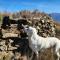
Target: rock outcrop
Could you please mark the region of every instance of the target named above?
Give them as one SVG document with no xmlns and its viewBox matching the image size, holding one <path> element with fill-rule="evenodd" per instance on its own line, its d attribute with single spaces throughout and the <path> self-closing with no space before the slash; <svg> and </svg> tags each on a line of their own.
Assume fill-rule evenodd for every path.
<svg viewBox="0 0 60 60">
<path fill-rule="evenodd" d="M 41 36 L 46 37 L 51 36 L 55 36 L 56 32 L 55 34 L 55 27 L 53 19 L 46 14 L 45 13 L 41 13 L 37 11 L 32 12 L 28 11 L 23 11 L 19 13 L 18 13 L 15 18 L 14 14 L 12 19 L 8 18 L 10 17 L 6 18 L 4 17 L 3 21 L 2 22 L 2 27 L 0 29 L 0 51 L 1 49 L 0 56 L 1 54 L 0 59 L 3 60 L 22 60 L 20 59 L 24 60 L 24 58 L 27 60 L 28 60 L 26 56 L 27 55 L 31 54 L 29 53 L 27 52 L 31 52 L 28 45 L 29 44 L 28 41 L 27 37 L 26 39 L 27 35 L 23 30 L 22 24 L 25 25 L 32 26 L 36 28 L 37 29 L 37 33 Z M 8 21 L 9 20 L 11 21 Z M 23 55 L 25 56 L 22 56 Z"/>
</svg>

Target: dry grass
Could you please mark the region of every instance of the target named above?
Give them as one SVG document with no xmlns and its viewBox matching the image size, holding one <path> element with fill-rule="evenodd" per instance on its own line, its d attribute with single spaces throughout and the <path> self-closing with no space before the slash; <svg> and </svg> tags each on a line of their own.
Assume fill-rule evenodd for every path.
<svg viewBox="0 0 60 60">
<path fill-rule="evenodd" d="M 55 28 L 60 30 L 60 23 L 56 22 L 54 22 L 56 26 L 57 27 Z"/>
<path fill-rule="evenodd" d="M 56 28 L 56 37 L 60 39 L 60 23 L 55 22 Z"/>
</svg>

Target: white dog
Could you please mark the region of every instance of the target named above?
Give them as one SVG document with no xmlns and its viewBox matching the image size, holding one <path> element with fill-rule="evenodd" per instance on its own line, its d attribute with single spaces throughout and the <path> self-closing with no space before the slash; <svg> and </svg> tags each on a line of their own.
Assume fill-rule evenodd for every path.
<svg viewBox="0 0 60 60">
<path fill-rule="evenodd" d="M 44 38 L 40 36 L 37 34 L 37 30 L 34 28 L 30 26 L 31 27 L 25 27 L 24 25 L 24 30 L 27 34 L 28 35 L 29 45 L 33 52 L 35 52 L 35 53 L 37 56 L 38 58 L 38 52 L 51 47 L 55 46 L 55 52 L 58 57 L 58 59 L 56 60 L 59 60 L 60 56 L 59 52 L 60 46 L 60 40 L 59 39 L 54 37 L 50 37 Z"/>
</svg>

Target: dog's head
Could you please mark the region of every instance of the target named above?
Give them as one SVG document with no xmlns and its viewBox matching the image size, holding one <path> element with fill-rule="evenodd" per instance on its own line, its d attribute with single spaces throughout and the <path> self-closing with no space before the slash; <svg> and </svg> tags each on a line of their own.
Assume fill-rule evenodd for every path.
<svg viewBox="0 0 60 60">
<path fill-rule="evenodd" d="M 22 27 L 24 27 L 24 31 L 28 34 L 26 35 L 31 35 L 35 33 L 37 33 L 37 31 L 34 27 L 28 26 L 27 25 Z"/>
</svg>

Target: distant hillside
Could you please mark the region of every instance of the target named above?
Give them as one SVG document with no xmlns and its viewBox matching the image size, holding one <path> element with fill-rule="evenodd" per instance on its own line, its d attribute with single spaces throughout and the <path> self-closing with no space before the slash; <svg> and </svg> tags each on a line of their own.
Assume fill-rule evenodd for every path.
<svg viewBox="0 0 60 60">
<path fill-rule="evenodd" d="M 52 13 L 48 15 L 51 16 L 55 21 L 60 22 L 60 13 Z"/>
<path fill-rule="evenodd" d="M 60 29 L 60 23 L 56 22 L 55 23 L 56 27 L 59 31 Z"/>
<path fill-rule="evenodd" d="M 60 39 L 60 23 L 56 22 L 55 21 L 56 29 L 56 37 Z"/>
</svg>

